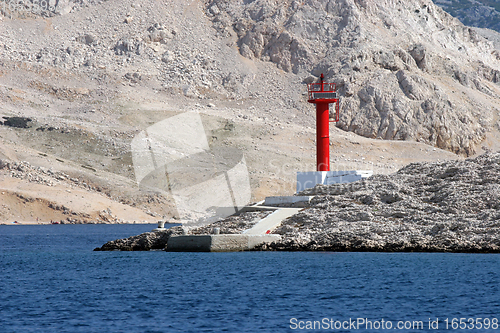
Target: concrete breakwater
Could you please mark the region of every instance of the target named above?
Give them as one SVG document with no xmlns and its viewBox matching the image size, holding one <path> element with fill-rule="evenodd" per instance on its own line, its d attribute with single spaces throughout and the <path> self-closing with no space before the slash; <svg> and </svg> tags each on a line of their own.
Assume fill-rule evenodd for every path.
<svg viewBox="0 0 500 333">
<path fill-rule="evenodd" d="M 255 250 L 314 251 L 372 251 L 403 252 L 412 251 L 435 252 L 500 252 L 500 153 L 488 153 L 478 157 L 459 161 L 449 161 L 433 163 L 416 163 L 408 165 L 391 175 L 376 175 L 368 179 L 353 183 L 324 186 L 320 185 L 297 194 L 305 196 L 314 196 L 307 208 L 284 220 L 272 233 L 281 236 L 280 240 L 256 246 Z M 251 227 L 257 213 L 245 213 L 204 227 L 186 230 L 181 227 L 175 227 L 163 232 L 153 232 L 107 243 L 97 250 L 137 250 L 164 249 L 171 235 L 208 233 L 215 228 L 219 228 L 221 234 L 235 234 Z"/>
</svg>

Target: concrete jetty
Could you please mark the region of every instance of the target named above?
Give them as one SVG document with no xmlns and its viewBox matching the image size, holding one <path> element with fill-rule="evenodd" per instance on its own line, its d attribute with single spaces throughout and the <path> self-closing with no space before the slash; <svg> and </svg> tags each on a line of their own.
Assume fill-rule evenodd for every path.
<svg viewBox="0 0 500 333">
<path fill-rule="evenodd" d="M 212 235 L 191 235 L 171 236 L 167 244 L 166 251 L 177 252 L 229 252 L 250 250 L 263 243 L 269 243 L 280 240 L 282 236 L 272 234 L 264 235 L 226 234 Z"/>
<path fill-rule="evenodd" d="M 179 252 L 221 252 L 242 251 L 251 250 L 259 245 L 274 242 L 281 240 L 281 235 L 271 234 L 284 220 L 296 214 L 304 208 L 282 207 L 285 206 L 302 205 L 303 206 L 311 200 L 312 196 L 304 197 L 291 197 L 271 197 L 257 204 L 245 207 L 240 211 L 273 211 L 271 214 L 257 222 L 253 227 L 244 231 L 240 234 L 218 234 L 218 230 L 214 230 L 214 234 L 194 235 L 185 235 L 171 236 L 167 244 L 166 251 Z"/>
</svg>

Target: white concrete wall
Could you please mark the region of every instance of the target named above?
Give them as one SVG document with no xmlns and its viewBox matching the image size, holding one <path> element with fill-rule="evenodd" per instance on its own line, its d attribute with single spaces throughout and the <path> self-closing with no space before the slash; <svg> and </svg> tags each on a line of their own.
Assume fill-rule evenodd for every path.
<svg viewBox="0 0 500 333">
<path fill-rule="evenodd" d="M 334 184 L 348 183 L 360 180 L 364 178 L 367 178 L 373 175 L 373 170 L 348 170 L 346 171 L 324 171 L 302 172 L 297 172 L 297 192 L 299 192 L 309 188 L 311 188 L 319 184 L 329 185 Z"/>
</svg>

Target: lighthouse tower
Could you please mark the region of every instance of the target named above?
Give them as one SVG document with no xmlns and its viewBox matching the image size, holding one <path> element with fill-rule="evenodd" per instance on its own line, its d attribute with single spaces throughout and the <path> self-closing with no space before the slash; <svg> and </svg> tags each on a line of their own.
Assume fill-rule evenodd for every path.
<svg viewBox="0 0 500 333">
<path fill-rule="evenodd" d="M 297 192 L 316 186 L 318 184 L 323 184 L 328 185 L 332 184 L 347 183 L 369 177 L 373 174 L 373 170 L 330 171 L 330 147 L 329 122 L 339 122 L 339 100 L 336 89 L 336 83 L 324 83 L 324 74 L 321 74 L 319 83 L 314 83 L 308 84 L 308 102 L 316 105 L 316 171 L 309 172 L 297 172 Z M 333 117 L 330 119 L 330 104 L 334 104 L 334 110 Z"/>
<path fill-rule="evenodd" d="M 335 113 L 332 121 L 337 122 L 339 121 L 339 100 L 337 96 L 336 87 L 335 83 L 325 83 L 323 74 L 320 75 L 320 83 L 314 83 L 308 84 L 308 102 L 311 103 L 316 104 L 316 133 L 317 155 L 317 171 L 330 171 L 329 138 L 329 125 L 330 119 L 329 104 L 335 104 Z"/>
</svg>

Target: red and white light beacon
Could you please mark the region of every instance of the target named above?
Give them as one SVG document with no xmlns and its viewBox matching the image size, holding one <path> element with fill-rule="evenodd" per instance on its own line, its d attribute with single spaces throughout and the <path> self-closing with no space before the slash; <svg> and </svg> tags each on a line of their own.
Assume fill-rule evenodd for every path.
<svg viewBox="0 0 500 333">
<path fill-rule="evenodd" d="M 329 122 L 339 122 L 339 101 L 336 90 L 336 83 L 325 83 L 323 74 L 320 75 L 320 83 L 314 83 L 308 84 L 308 102 L 311 103 L 316 104 L 316 133 L 317 155 L 317 171 L 330 171 L 329 137 Z M 330 118 L 329 104 L 334 104 L 335 109 L 334 116 L 331 120 Z"/>
</svg>

